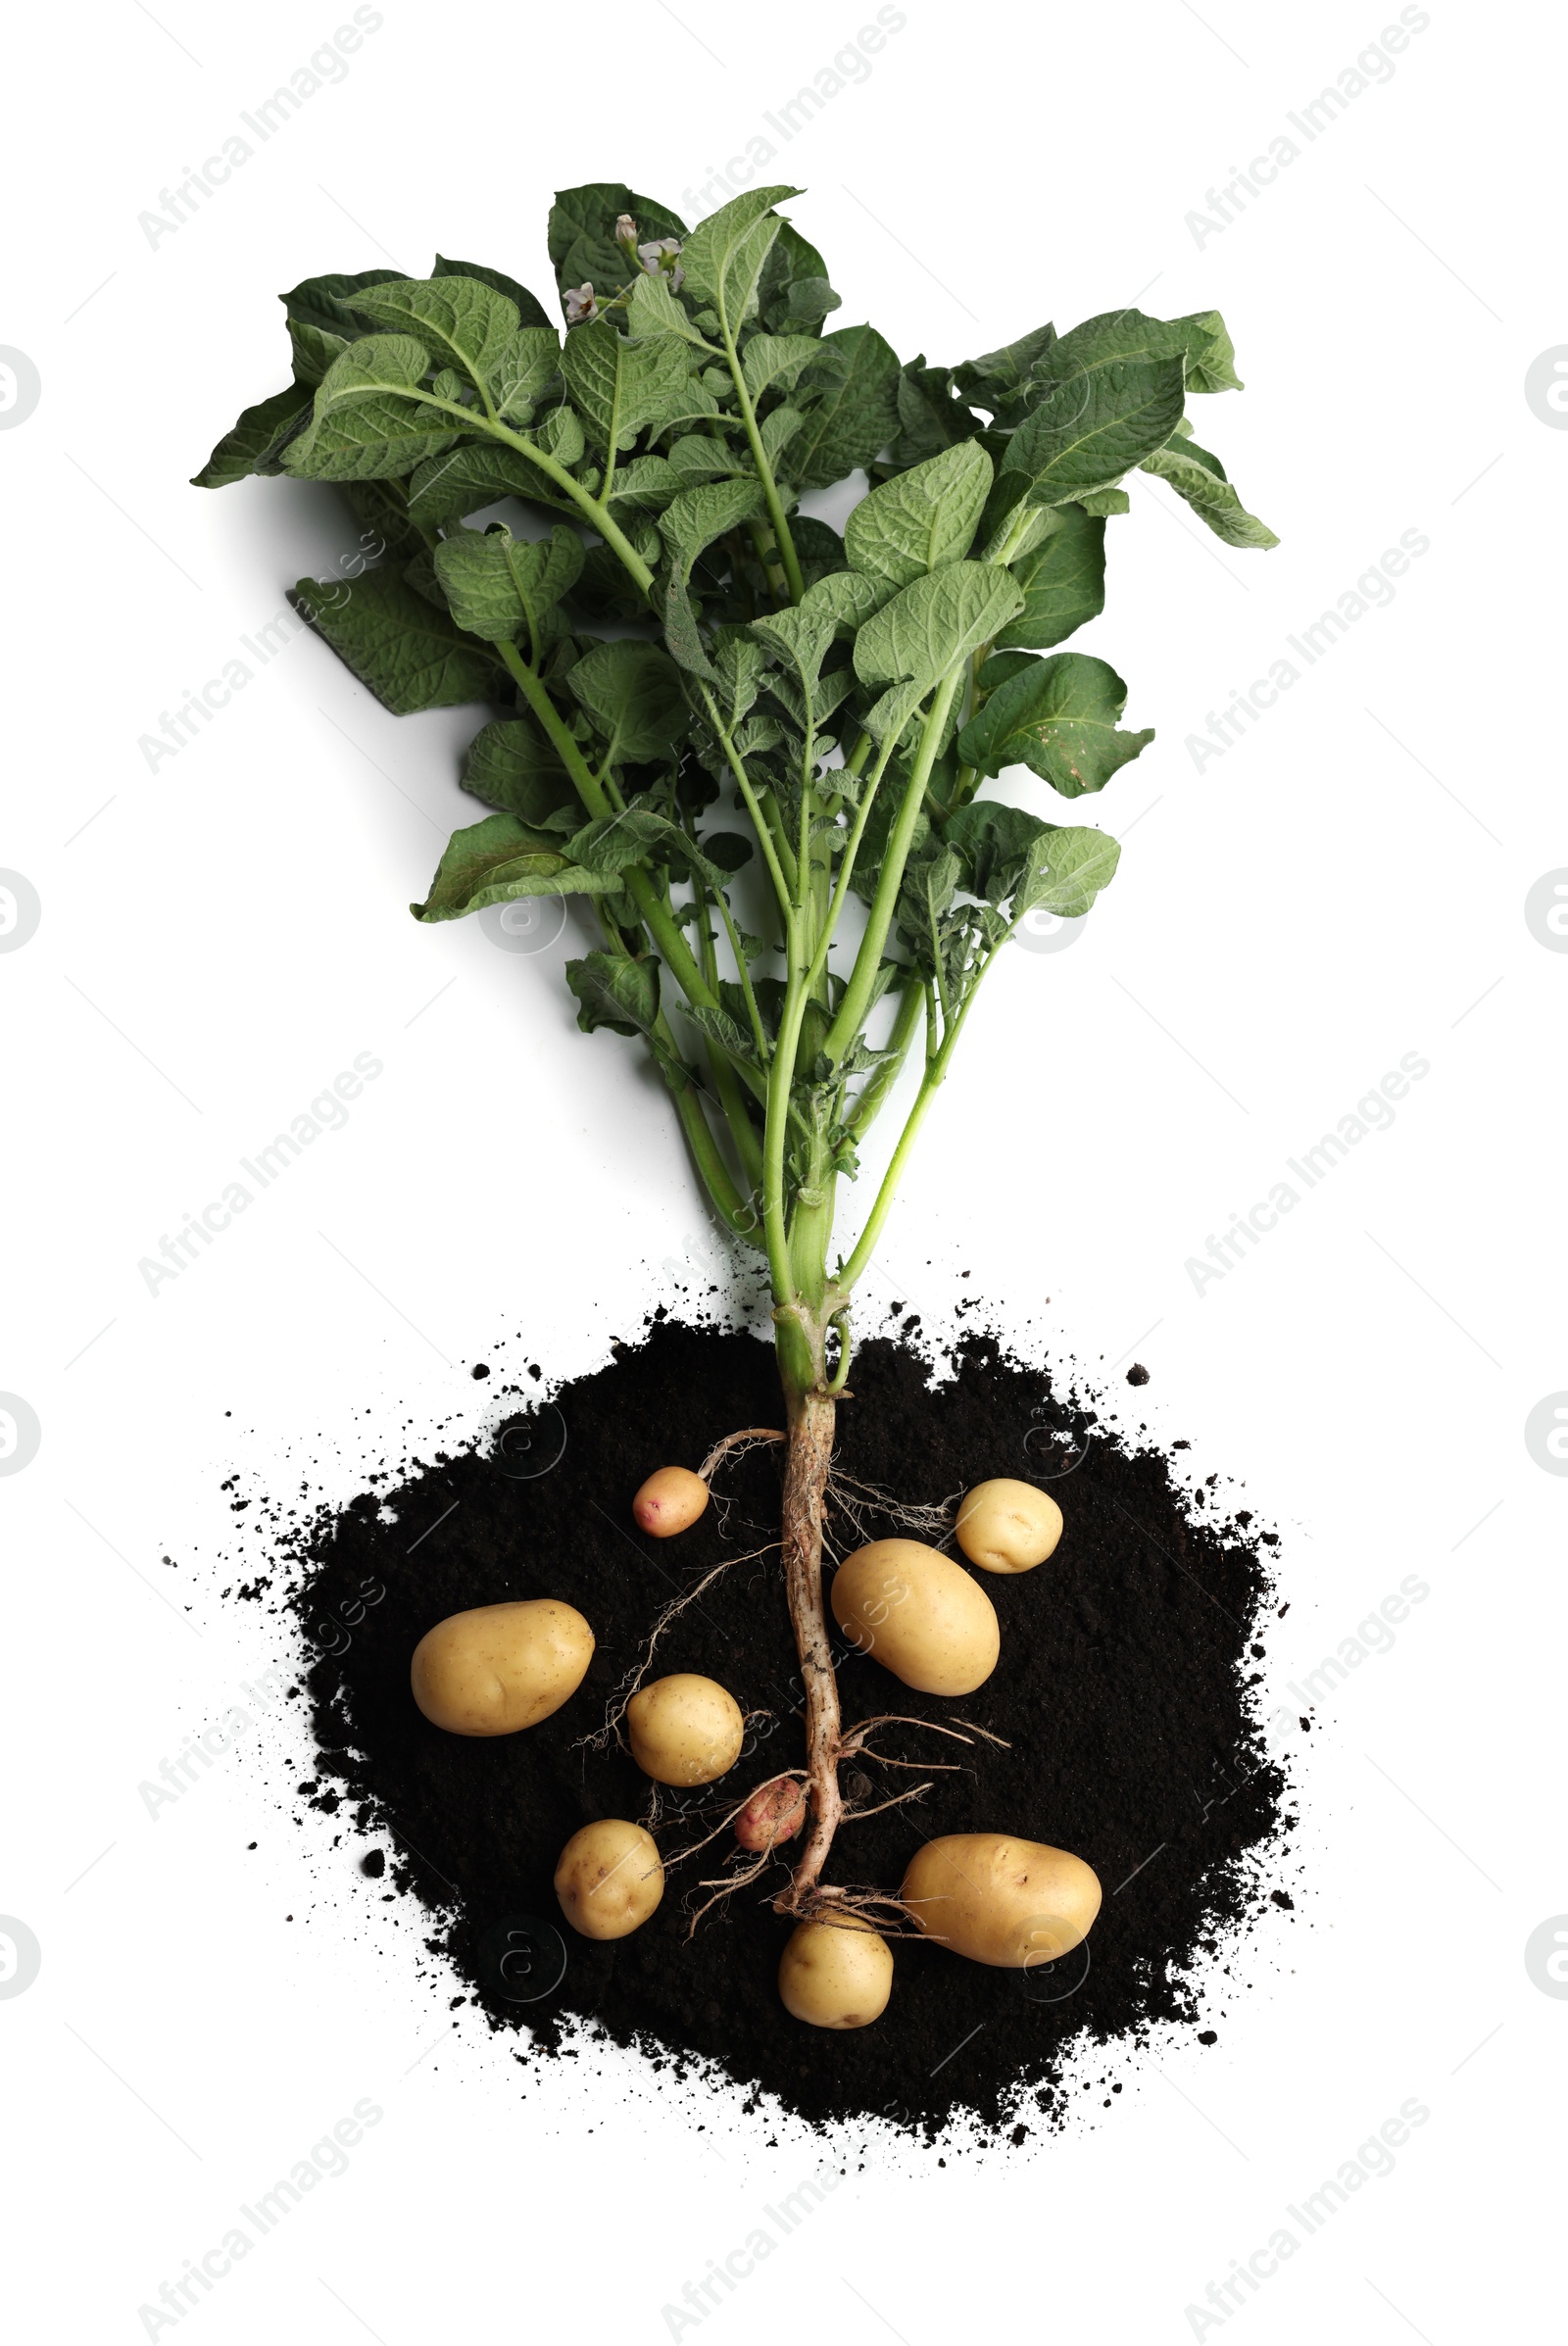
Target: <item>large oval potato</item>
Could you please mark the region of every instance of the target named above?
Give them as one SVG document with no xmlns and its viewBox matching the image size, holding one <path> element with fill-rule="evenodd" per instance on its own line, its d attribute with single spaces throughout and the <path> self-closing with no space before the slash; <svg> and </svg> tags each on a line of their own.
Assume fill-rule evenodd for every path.
<svg viewBox="0 0 1568 2346">
<path fill-rule="evenodd" d="M 849 1555 L 832 1581 L 831 1605 L 835 1620 L 851 1639 L 913 1689 L 945 1696 L 967 1695 L 991 1676 L 1000 1654 L 1000 1634 L 996 1612 L 987 1594 L 961 1566 L 925 1544 L 902 1538 L 874 1541 Z"/>
<path fill-rule="evenodd" d="M 1061 1538 L 1063 1517 L 1056 1500 L 1031 1484 L 1004 1477 L 978 1484 L 961 1501 L 956 1520 L 956 1540 L 971 1563 L 994 1573 L 1014 1574 L 1033 1569 L 1052 1555 Z"/>
<path fill-rule="evenodd" d="M 572 1606 L 555 1598 L 501 1602 L 453 1614 L 427 1633 L 416 1647 L 410 1671 L 415 1701 L 427 1719 L 450 1733 L 473 1736 L 505 1735 L 532 1726 L 553 1714 L 576 1691 L 588 1668 L 596 1644 L 588 1622 Z"/>
<path fill-rule="evenodd" d="M 902 1889 L 903 1902 L 923 1933 L 971 1960 L 990 1966 L 1026 1969 L 1063 1955 L 1086 1937 L 1100 1910 L 1102 1888 L 1088 1864 L 1066 1851 L 1005 1833 L 981 1833 L 941 1836 L 925 1844 L 908 1864 Z"/>
<path fill-rule="evenodd" d="M 664 1678 L 640 1690 L 627 1704 L 625 1714 L 633 1757 L 645 1773 L 662 1784 L 685 1787 L 710 1782 L 729 1771 L 739 1756 L 744 1735 L 744 1717 L 737 1702 L 721 1685 L 700 1674 L 678 1673 Z"/>
<path fill-rule="evenodd" d="M 604 1819 L 578 1830 L 564 1847 L 554 1875 L 554 1888 L 566 1919 L 579 1933 L 601 1941 L 621 1938 L 640 1927 L 656 1910 L 663 1895 L 664 1872 L 657 1845 L 645 1828 L 625 1820 Z"/>
<path fill-rule="evenodd" d="M 879 2018 L 890 1998 L 894 1969 L 892 1952 L 887 1943 L 863 1918 L 848 1913 L 835 1923 L 804 1922 L 796 1928 L 781 1956 L 777 1980 L 781 1999 L 792 2016 L 812 2026 L 836 2029 L 860 2028 Z"/>
</svg>

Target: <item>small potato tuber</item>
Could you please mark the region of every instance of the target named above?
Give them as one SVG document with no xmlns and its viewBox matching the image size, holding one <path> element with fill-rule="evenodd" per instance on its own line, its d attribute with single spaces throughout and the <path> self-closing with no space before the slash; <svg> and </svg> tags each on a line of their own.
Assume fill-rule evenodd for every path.
<svg viewBox="0 0 1568 2346">
<path fill-rule="evenodd" d="M 1060 1540 L 1064 1520 L 1056 1500 L 1031 1484 L 1006 1478 L 986 1481 L 968 1492 L 960 1504 L 956 1522 L 956 1539 L 969 1562 L 994 1573 L 1014 1574 L 1032 1569 L 1051 1556 Z"/>
<path fill-rule="evenodd" d="M 863 2027 L 877 2020 L 886 2008 L 892 1989 L 894 1964 L 891 1948 L 864 1919 L 847 1912 L 830 1923 L 808 1920 L 796 1928 L 780 1958 L 778 1980 L 780 1997 L 793 2017 L 814 2027 L 843 2030 Z"/>
<path fill-rule="evenodd" d="M 664 1873 L 657 1845 L 645 1828 L 624 1820 L 603 1819 L 582 1828 L 564 1844 L 554 1877 L 554 1888 L 568 1923 L 582 1935 L 601 1941 L 626 1936 L 648 1920 L 662 1899 Z"/>
<path fill-rule="evenodd" d="M 736 1840 L 743 1849 L 756 1852 L 789 1841 L 799 1833 L 807 1817 L 806 1785 L 790 1778 L 759 1787 L 736 1819 L 734 1828 Z"/>
<path fill-rule="evenodd" d="M 640 1768 L 657 1782 L 675 1786 L 690 1786 L 710 1782 L 725 1774 L 738 1758 L 744 1736 L 744 1718 L 739 1706 L 723 1686 L 699 1674 L 679 1673 L 661 1679 L 632 1696 L 624 1713 L 633 1756 Z"/>
<path fill-rule="evenodd" d="M 682 1467 L 666 1467 L 658 1470 L 641 1485 L 633 1499 L 633 1515 L 640 1529 L 654 1538 L 666 1539 L 686 1530 L 702 1516 L 710 1501 L 709 1486 L 696 1474 Z"/>
</svg>

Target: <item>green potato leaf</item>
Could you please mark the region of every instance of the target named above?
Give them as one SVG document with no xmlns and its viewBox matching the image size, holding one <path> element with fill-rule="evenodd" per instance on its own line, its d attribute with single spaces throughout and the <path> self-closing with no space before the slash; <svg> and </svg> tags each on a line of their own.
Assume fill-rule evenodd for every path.
<svg viewBox="0 0 1568 2346">
<path fill-rule="evenodd" d="M 964 806 L 949 818 L 943 829 L 944 842 L 960 856 L 963 868 L 962 884 L 968 892 L 998 906 L 1006 902 L 1029 870 L 1031 855 L 1038 840 L 1053 828 L 1026 810 L 1001 802 L 983 801 Z"/>
<path fill-rule="evenodd" d="M 1032 851 L 1029 868 L 1015 889 L 1011 904 L 1015 920 L 1031 909 L 1044 908 L 1063 918 L 1078 918 L 1090 911 L 1098 895 L 1114 876 L 1120 857 L 1120 843 L 1093 827 L 1048 826 Z"/>
<path fill-rule="evenodd" d="M 797 672 L 804 692 L 814 695 L 824 658 L 842 628 L 857 629 L 886 598 L 887 590 L 879 581 L 851 572 L 831 573 L 808 588 L 799 607 L 783 609 L 751 623 L 751 633 L 771 651 L 784 657 Z"/>
<path fill-rule="evenodd" d="M 800 331 L 818 336 L 824 317 L 841 305 L 841 297 L 832 289 L 823 256 L 787 220 L 783 221 L 767 258 L 759 288 L 759 308 L 768 332 L 782 334 Z"/>
<path fill-rule="evenodd" d="M 817 338 L 797 334 L 778 336 L 761 333 L 754 336 L 747 345 L 743 359 L 743 374 L 749 394 L 755 403 L 770 388 L 788 389 L 803 369 L 820 357 L 820 344 Z"/>
<path fill-rule="evenodd" d="M 437 254 L 431 274 L 433 278 L 459 277 L 478 280 L 513 301 L 523 328 L 543 328 L 554 333 L 548 313 L 529 290 L 506 273 L 482 266 L 452 260 Z"/>
<path fill-rule="evenodd" d="M 461 430 L 449 415 L 420 401 L 417 388 L 429 367 L 429 352 L 422 342 L 406 334 L 369 335 L 350 345 L 331 367 L 316 393 L 311 421 L 282 451 L 282 469 L 296 476 L 331 480 L 382 478 L 402 474 L 453 445 Z"/>
<path fill-rule="evenodd" d="M 1016 558 L 1009 566 L 1024 595 L 1023 609 L 995 639 L 998 649 L 1016 647 L 1047 651 L 1104 609 L 1104 518 L 1089 515 L 1079 504 L 1040 510 L 1041 522 L 1054 524 L 1033 548 Z"/>
<path fill-rule="evenodd" d="M 531 421 L 534 408 L 561 367 L 561 337 L 550 326 L 524 325 L 495 348 L 486 367 L 485 386 L 499 420 L 517 430 Z"/>
<path fill-rule="evenodd" d="M 433 551 L 435 572 L 459 627 L 491 642 L 512 641 L 523 626 L 537 632 L 544 617 L 572 587 L 583 565 L 584 548 L 572 529 L 557 524 L 546 541 L 517 540 L 501 524 L 483 533 L 464 531 L 445 539 Z"/>
<path fill-rule="evenodd" d="M 1067 798 L 1098 790 L 1153 739 L 1152 729 L 1136 732 L 1118 730 L 1128 688 L 1106 661 L 1089 656 L 1067 653 L 1014 666 L 1016 655 L 1004 655 L 1008 670 L 959 736 L 959 754 L 965 763 L 993 776 L 1011 764 L 1024 764 Z M 988 682 L 990 662 L 979 678 L 983 689 Z"/>
<path fill-rule="evenodd" d="M 573 834 L 564 849 L 574 866 L 593 872 L 612 888 L 627 867 L 674 859 L 683 877 L 687 867 L 695 868 L 710 888 L 721 889 L 731 875 L 697 847 L 677 822 L 644 803 L 635 800 L 620 813 L 589 822 Z"/>
<path fill-rule="evenodd" d="M 1168 321 L 1152 318 L 1132 309 L 1102 314 L 1083 322 L 1041 353 L 1031 371 L 1036 379 L 1058 385 L 1111 365 L 1125 362 L 1152 363 L 1179 358 L 1184 362 L 1187 388 L 1203 393 L 1243 387 L 1234 370 L 1234 348 L 1219 313 L 1206 312 Z"/>
<path fill-rule="evenodd" d="M 391 269 L 375 269 L 361 272 L 325 274 L 306 280 L 280 297 L 287 318 L 345 339 L 356 339 L 366 331 L 354 304 L 358 295 L 374 286 L 401 281 L 401 272 Z"/>
<path fill-rule="evenodd" d="M 1054 326 L 1049 322 L 1006 345 L 959 366 L 954 371 L 954 382 L 960 392 L 981 398 L 982 403 L 993 408 L 1014 396 L 1034 375 L 1035 371 L 1057 339 Z"/>
<path fill-rule="evenodd" d="M 560 363 L 567 393 L 594 445 L 601 450 L 627 450 L 644 427 L 672 420 L 685 407 L 688 375 L 686 347 L 678 336 L 664 332 L 639 342 L 626 339 L 610 319 L 601 318 L 569 329 Z"/>
<path fill-rule="evenodd" d="M 500 697 L 512 687 L 488 649 L 464 633 L 447 611 L 438 610 L 393 570 L 370 571 L 353 582 L 300 580 L 291 598 L 311 625 L 389 710 L 399 715 Z"/>
<path fill-rule="evenodd" d="M 551 494 L 551 485 L 535 465 L 519 453 L 491 443 L 466 442 L 420 464 L 409 483 L 409 508 L 412 519 L 422 529 L 436 529 L 509 496 L 538 500 Z"/>
<path fill-rule="evenodd" d="M 447 276 L 429 280 L 401 279 L 369 288 L 356 297 L 355 308 L 375 325 L 418 339 L 439 366 L 454 367 L 477 386 L 482 383 L 498 353 L 517 335 L 520 323 L 516 305 L 492 285 L 475 278 Z"/>
<path fill-rule="evenodd" d="M 684 240 L 680 258 L 686 276 L 685 288 L 693 302 L 710 304 L 735 335 L 756 304 L 759 280 L 783 223 L 772 215 L 774 205 L 802 192 L 793 186 L 779 185 L 747 190 L 701 222 Z"/>
<path fill-rule="evenodd" d="M 617 470 L 609 504 L 612 513 L 618 508 L 655 513 L 662 511 L 690 483 L 689 476 L 662 456 L 646 456 L 633 459 Z"/>
<path fill-rule="evenodd" d="M 1219 460 L 1187 439 L 1178 438 L 1142 461 L 1141 469 L 1166 481 L 1224 543 L 1240 549 L 1269 549 L 1279 544 L 1277 535 L 1243 507 L 1239 495 L 1227 479 Z"/>
<path fill-rule="evenodd" d="M 565 964 L 566 983 L 579 1002 L 577 1022 L 584 1033 L 605 1029 L 628 1037 L 651 1036 L 660 1009 L 660 971 L 656 955 L 633 956 L 595 952 Z"/>
<path fill-rule="evenodd" d="M 355 337 L 326 331 L 308 321 L 291 318 L 287 321 L 293 360 L 294 378 L 296 383 L 314 388 L 319 384 L 332 365 Z"/>
<path fill-rule="evenodd" d="M 820 338 L 816 360 L 795 384 L 797 405 L 805 405 L 805 393 L 813 393 L 804 425 L 790 446 L 789 477 L 800 491 L 831 486 L 857 468 L 868 467 L 898 428 L 898 355 L 869 324 L 843 328 Z"/>
<path fill-rule="evenodd" d="M 493 904 L 539 895 L 603 894 L 614 887 L 612 878 L 574 866 L 556 841 L 542 838 L 511 813 L 501 812 L 453 833 L 424 903 L 409 907 L 416 917 L 427 923 L 459 918 Z"/>
<path fill-rule="evenodd" d="M 955 389 L 955 371 L 927 366 L 922 355 L 903 367 L 897 382 L 898 436 L 892 451 L 892 462 L 901 467 L 914 464 L 955 445 L 974 438 L 981 420 Z"/>
<path fill-rule="evenodd" d="M 852 511 L 844 531 L 847 556 L 855 570 L 899 588 L 967 555 L 993 481 L 992 462 L 975 440 L 968 440 L 947 450 L 876 488 Z"/>
<path fill-rule="evenodd" d="M 1005 569 L 963 560 L 913 581 L 872 615 L 858 631 L 854 656 L 856 671 L 864 684 L 911 682 L 921 695 L 996 635 L 1022 607 L 1023 593 Z"/>
<path fill-rule="evenodd" d="M 1122 475 L 1168 441 L 1182 415 L 1185 377 L 1182 359 L 1178 356 L 1147 363 L 1114 359 L 1074 376 L 1049 390 L 1012 436 L 1002 464 L 998 489 L 1016 487 L 1033 502 L 1051 507 L 1114 485 Z"/>
<path fill-rule="evenodd" d="M 273 475 L 282 472 L 282 452 L 296 432 L 308 421 L 315 404 L 312 389 L 297 382 L 243 412 L 232 428 L 216 445 L 206 464 L 193 478 L 192 485 L 217 489 L 255 474 Z"/>
<path fill-rule="evenodd" d="M 566 675 L 567 685 L 606 741 L 605 763 L 641 762 L 666 758 L 687 731 L 690 715 L 677 666 L 657 645 L 633 637 L 602 644 L 575 662 Z"/>
<path fill-rule="evenodd" d="M 640 337 L 671 332 L 700 350 L 716 356 L 715 347 L 699 331 L 686 308 L 673 292 L 663 272 L 652 273 L 640 269 L 632 281 L 626 314 L 631 333 Z"/>
<path fill-rule="evenodd" d="M 530 719 L 503 718 L 486 724 L 467 747 L 462 786 L 492 807 L 509 812 L 534 832 L 556 832 L 564 828 L 568 832 L 579 827 L 581 804 L 557 751 Z"/>
<path fill-rule="evenodd" d="M 754 476 L 688 489 L 672 501 L 661 515 L 660 530 L 671 560 L 664 597 L 665 641 L 676 661 L 688 670 L 710 680 L 715 674 L 700 637 L 688 588 L 692 567 L 706 548 L 747 519 L 760 517 L 766 510 L 761 482 Z"/>
</svg>

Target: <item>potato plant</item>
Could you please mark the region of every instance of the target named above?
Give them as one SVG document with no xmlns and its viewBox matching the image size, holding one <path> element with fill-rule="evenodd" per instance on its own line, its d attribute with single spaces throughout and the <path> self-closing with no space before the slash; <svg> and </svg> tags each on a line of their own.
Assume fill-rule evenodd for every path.
<svg viewBox="0 0 1568 2346">
<path fill-rule="evenodd" d="M 742 1845 L 799 1840 L 780 1910 L 809 1924 L 843 1809 L 837 1768 L 864 1732 L 843 1727 L 822 1601 L 823 1517 L 837 1404 L 848 1389 L 853 1300 L 989 969 L 1028 914 L 1084 915 L 1117 869 L 1117 842 L 985 787 L 1006 774 L 1050 810 L 1102 790 L 1153 737 L 1121 727 L 1127 687 L 1104 660 L 1057 648 L 1102 609 L 1106 527 L 1153 475 L 1232 548 L 1274 544 L 1191 429 L 1187 402 L 1241 387 L 1217 313 L 1163 321 L 1122 309 L 1058 334 L 1050 323 L 956 367 L 902 361 L 871 324 L 828 325 L 840 303 L 820 255 L 775 208 L 799 190 L 751 190 L 690 229 L 666 208 L 618 185 L 586 185 L 558 196 L 547 234 L 566 329 L 521 284 L 494 269 L 439 258 L 426 280 L 384 269 L 311 279 L 285 296 L 294 380 L 241 415 L 197 478 L 206 487 L 263 474 L 338 483 L 387 559 L 352 584 L 299 583 L 297 605 L 357 676 L 395 713 L 488 701 L 462 778 L 488 811 L 454 834 L 416 917 L 444 922 L 527 897 L 572 897 L 598 940 L 565 967 L 579 1022 L 652 1057 L 718 1221 L 766 1260 L 787 1437 L 780 1550 L 807 1704 L 806 1819 L 789 1776 L 753 1795 Z M 874 1958 L 804 1939 L 793 1992 L 842 2026 L 887 1991 Z M 941 1638 L 915 1665 L 936 1687 L 971 1684 L 996 1618 L 978 1584 L 939 1557 L 958 1582 Z M 838 1196 L 909 1061 L 919 1080 L 858 1233 L 835 1249 Z M 735 1722 L 709 1716 L 667 1730 L 668 1782 L 700 1781 Z M 981 1564 L 1025 1569 L 1051 1528 L 1000 1511 Z M 466 1700 L 466 1652 L 427 1656 L 461 1733 L 496 1732 Z M 622 1853 L 579 1836 L 567 1869 L 580 1907 Z M 645 1492 L 648 1530 L 678 1530 L 697 1509 L 678 1481 Z M 869 485 L 839 533 L 803 502 L 860 475 Z M 879 1595 L 846 1590 L 841 1619 Z M 893 1556 L 894 1578 L 933 1567 Z"/>
</svg>

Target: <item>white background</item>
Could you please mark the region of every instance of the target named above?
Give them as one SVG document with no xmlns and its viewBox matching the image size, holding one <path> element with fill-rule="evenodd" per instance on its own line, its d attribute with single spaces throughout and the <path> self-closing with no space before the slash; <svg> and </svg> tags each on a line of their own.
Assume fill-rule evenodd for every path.
<svg viewBox="0 0 1568 2346">
<path fill-rule="evenodd" d="M 1288 1615 L 1269 1655 L 1271 1705 L 1411 1572 L 1432 1592 L 1291 1749 L 1304 1803 L 1298 1909 L 1246 1943 L 1211 1998 L 1220 2039 L 1118 2056 L 1124 2093 L 1061 2139 L 949 2163 L 889 2149 L 701 2325 L 706 2336 L 936 2342 L 982 2329 L 1147 2342 L 1195 2334 L 1187 2312 L 1410 2096 L 1432 2114 L 1397 2158 L 1221 2324 L 1259 2340 L 1531 2335 L 1547 2255 L 1566 2009 L 1526 1976 L 1525 1939 L 1568 1904 L 1558 1803 L 1563 1483 L 1526 1452 L 1527 1412 L 1568 1384 L 1559 1207 L 1564 956 L 1526 926 L 1526 892 L 1568 861 L 1556 704 L 1568 437 L 1526 404 L 1526 368 L 1562 343 L 1560 33 L 1541 11 L 1450 4 L 1232 224 L 1197 234 L 1187 218 L 1366 48 L 1396 10 L 1140 0 L 1106 11 L 908 5 L 905 27 L 787 148 L 763 122 L 857 34 L 854 6 L 450 8 L 394 0 L 351 63 L 177 231 L 151 243 L 137 218 L 330 36 L 328 6 L 99 5 L 14 26 L 6 343 L 40 370 L 37 413 L 0 437 L 10 684 L 1 860 L 39 892 L 38 934 L 1 961 L 11 1189 L 0 1380 L 42 1423 L 36 1460 L 2 1481 L 6 1811 L 0 1902 L 43 1946 L 36 1983 L 0 2004 L 10 2309 L 19 2336 L 140 2338 L 138 2311 L 364 2096 L 385 2113 L 351 2159 L 177 2324 L 206 2340 L 662 2339 L 662 2310 L 822 2155 L 617 2056 L 523 2071 L 419 1964 L 420 1916 L 375 1896 L 285 1798 L 307 1756 L 298 1718 L 271 1718 L 155 1822 L 136 1787 L 275 1655 L 258 1611 L 218 1601 L 241 1543 L 220 1484 L 347 1497 L 367 1463 L 486 1413 L 471 1360 L 539 1358 L 556 1378 L 601 1360 L 684 1260 L 715 1262 L 664 1105 L 613 1039 L 577 1037 L 559 964 L 408 919 L 463 801 L 455 758 L 479 712 L 387 716 L 314 639 L 300 636 L 181 754 L 150 772 L 137 743 L 353 539 L 330 497 L 277 481 L 201 495 L 184 484 L 237 410 L 286 379 L 279 288 L 318 270 L 478 258 L 549 291 L 543 220 L 556 185 L 621 177 L 671 202 L 762 132 L 855 319 L 945 362 L 1114 306 L 1225 312 L 1248 388 L 1197 413 L 1279 551 L 1232 555 L 1151 483 L 1111 530 L 1110 605 L 1080 643 L 1113 660 L 1156 744 L 1080 815 L 1128 838 L 1120 875 L 1076 946 L 1000 971 L 927 1134 L 886 1246 L 887 1284 L 939 1322 L 962 1291 L 1110 1383 L 1134 1347 L 1153 1375 L 1136 1409 L 1281 1523 Z M 156 1297 L 136 1265 L 362 1051 L 385 1062 L 350 1118 Z M 1431 1074 L 1241 1265 L 1198 1295 L 1185 1264 L 1409 1051 Z M 1431 550 L 1240 743 L 1198 772 L 1184 743 L 1410 528 Z"/>
</svg>

